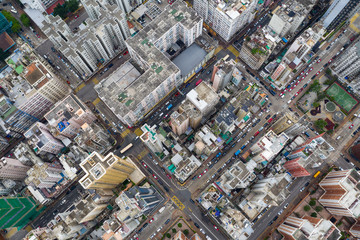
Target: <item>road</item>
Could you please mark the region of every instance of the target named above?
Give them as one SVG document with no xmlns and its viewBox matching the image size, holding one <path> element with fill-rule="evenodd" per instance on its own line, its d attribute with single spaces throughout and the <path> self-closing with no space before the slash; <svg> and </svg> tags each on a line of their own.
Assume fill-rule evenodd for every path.
<svg viewBox="0 0 360 240">
<path fill-rule="evenodd" d="M 57 213 L 61 213 L 64 212 L 74 204 L 74 203 L 83 198 L 84 197 L 80 194 L 84 194 L 84 190 L 80 184 L 76 184 L 74 189 L 66 191 L 49 206 L 48 207 L 43 214 L 32 223 L 32 228 L 44 227 L 53 219 Z"/>
</svg>

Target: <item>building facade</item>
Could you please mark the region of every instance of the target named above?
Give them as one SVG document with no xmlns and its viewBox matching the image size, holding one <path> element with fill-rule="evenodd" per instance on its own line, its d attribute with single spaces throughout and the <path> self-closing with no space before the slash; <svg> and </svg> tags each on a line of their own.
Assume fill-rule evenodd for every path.
<svg viewBox="0 0 360 240">
<path fill-rule="evenodd" d="M 30 166 L 25 165 L 20 162 L 19 160 L 11 158 L 4 157 L 0 159 L 0 179 L 22 180 L 24 180 L 27 176 L 27 172 L 30 168 Z"/>
<path fill-rule="evenodd" d="M 338 240 L 341 236 L 340 231 L 331 221 L 320 218 L 316 218 L 308 216 L 301 218 L 290 216 L 285 219 L 285 220 L 277 229 L 285 238 L 291 240 L 302 239 L 317 240 L 321 239 L 326 240 L 326 239 L 333 240 Z"/>
<path fill-rule="evenodd" d="M 106 156 L 103 156 L 96 152 L 93 152 L 89 157 L 85 159 L 80 163 L 80 167 L 84 170 L 85 174 L 79 181 L 83 188 L 88 189 L 113 189 L 119 184 L 126 180 L 131 173 L 136 169 L 133 164 L 119 157 L 112 153 L 110 153 Z"/>
<path fill-rule="evenodd" d="M 236 33 L 247 24 L 253 21 L 256 11 L 261 8 L 257 1 L 253 1 L 249 0 L 243 1 L 231 0 L 233 1 L 201 0 L 195 0 L 193 4 L 194 10 L 203 18 L 207 25 L 223 38 L 224 40 L 229 41 L 235 33 Z"/>
<path fill-rule="evenodd" d="M 332 214 L 342 216 L 352 217 L 357 219 L 360 215 L 360 204 L 358 199 L 356 196 L 359 194 L 360 190 L 358 187 L 360 179 L 359 173 L 354 169 L 348 169 L 350 170 L 338 171 L 333 171 L 328 174 L 319 184 L 320 186 L 325 192 L 318 201 Z"/>
</svg>

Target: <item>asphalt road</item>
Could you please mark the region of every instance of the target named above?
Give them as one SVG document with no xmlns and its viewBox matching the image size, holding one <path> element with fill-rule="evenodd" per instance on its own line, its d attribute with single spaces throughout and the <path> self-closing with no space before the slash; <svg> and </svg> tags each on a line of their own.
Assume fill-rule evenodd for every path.
<svg viewBox="0 0 360 240">
<path fill-rule="evenodd" d="M 80 184 L 76 184 L 74 189 L 72 190 L 65 190 L 63 194 L 45 210 L 45 212 L 32 223 L 33 228 L 44 227 L 55 217 L 57 213 L 61 213 L 64 212 L 80 199 L 83 197 L 79 194 L 83 194 L 85 191 Z M 68 194 L 66 192 L 70 191 Z"/>
</svg>

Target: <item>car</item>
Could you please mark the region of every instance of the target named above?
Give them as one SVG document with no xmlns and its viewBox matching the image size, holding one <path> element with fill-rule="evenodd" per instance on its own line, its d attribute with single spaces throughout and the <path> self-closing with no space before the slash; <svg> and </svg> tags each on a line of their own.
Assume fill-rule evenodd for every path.
<svg viewBox="0 0 360 240">
<path fill-rule="evenodd" d="M 170 221 L 170 219 L 167 219 L 165 222 L 165 224 L 168 224 Z"/>
<path fill-rule="evenodd" d="M 310 72 L 306 72 L 305 75 L 307 76 L 309 73 Z"/>
<path fill-rule="evenodd" d="M 147 167 L 147 166 L 143 161 L 142 164 L 146 169 Z"/>
<path fill-rule="evenodd" d="M 67 82 L 66 80 L 67 84 L 70 84 L 70 81 L 67 80 Z"/>
<path fill-rule="evenodd" d="M 149 223 L 152 223 L 154 220 L 154 218 L 151 218 L 149 221 Z"/>
<path fill-rule="evenodd" d="M 303 87 L 304 88 L 306 88 L 308 86 L 307 82 Z"/>
<path fill-rule="evenodd" d="M 278 215 L 281 215 L 282 214 L 284 210 L 282 208 L 278 213 Z"/>
<path fill-rule="evenodd" d="M 308 182 L 304 185 L 307 186 L 311 183 L 309 182 Z"/>
<path fill-rule="evenodd" d="M 332 61 L 332 59 L 331 59 L 328 61 L 329 65 Z"/>
<path fill-rule="evenodd" d="M 218 231 L 219 231 L 218 227 L 215 225 L 214 224 L 214 228 Z"/>
<path fill-rule="evenodd" d="M 271 114 L 270 114 L 266 116 L 265 119 L 268 120 L 271 116 Z"/>
<path fill-rule="evenodd" d="M 300 79 L 303 80 L 305 79 L 305 76 L 304 76 Z"/>
<path fill-rule="evenodd" d="M 202 174 L 197 177 L 199 178 L 203 177 L 202 176 Z"/>
<path fill-rule="evenodd" d="M 198 225 L 195 221 L 194 224 L 197 228 L 200 228 L 199 223 Z"/>
<path fill-rule="evenodd" d="M 124 56 L 128 54 L 128 51 L 125 51 L 123 54 Z"/>
<path fill-rule="evenodd" d="M 305 187 L 302 187 L 300 190 L 300 192 L 304 191 L 305 189 Z"/>
<path fill-rule="evenodd" d="M 289 203 L 286 203 L 283 208 L 286 209 L 288 207 Z"/>
<path fill-rule="evenodd" d="M 205 234 L 205 231 L 201 228 L 200 227 L 200 232 L 204 234 Z"/>
<path fill-rule="evenodd" d="M 322 60 L 320 57 L 317 61 L 317 63 L 320 63 Z"/>
<path fill-rule="evenodd" d="M 168 174 L 165 175 L 170 179 L 173 178 Z"/>
<path fill-rule="evenodd" d="M 204 175 L 207 171 L 207 170 L 206 168 L 203 172 Z"/>
<path fill-rule="evenodd" d="M 57 208 L 53 213 L 53 215 L 57 215 L 59 212 L 59 210 Z"/>
<path fill-rule="evenodd" d="M 351 124 L 349 127 L 349 129 L 352 129 L 354 125 L 355 124 Z"/>
<path fill-rule="evenodd" d="M 155 179 L 159 179 L 158 178 L 154 173 L 153 176 Z"/>
</svg>

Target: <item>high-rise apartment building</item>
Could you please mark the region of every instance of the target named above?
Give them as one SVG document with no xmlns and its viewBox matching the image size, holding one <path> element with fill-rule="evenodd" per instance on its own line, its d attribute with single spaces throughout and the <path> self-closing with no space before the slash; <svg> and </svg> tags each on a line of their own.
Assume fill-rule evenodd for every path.
<svg viewBox="0 0 360 240">
<path fill-rule="evenodd" d="M 291 112 L 289 113 L 285 113 L 284 116 L 283 116 L 274 123 L 271 128 L 272 130 L 275 134 L 279 134 L 287 129 L 293 125 L 298 122 L 299 119 Z"/>
<path fill-rule="evenodd" d="M 30 218 L 34 219 L 37 215 L 36 207 L 38 206 L 35 202 L 32 197 L 5 197 L 0 199 L 0 212 L 2 213 L 0 216 L 0 229 L 15 227 L 19 227 L 21 228 L 28 224 L 30 220 Z"/>
<path fill-rule="evenodd" d="M 270 55 L 275 46 L 274 38 L 267 34 L 264 29 L 259 29 L 258 31 L 251 35 L 248 42 L 248 38 L 242 45 L 241 49 L 239 53 L 239 57 L 250 67 L 255 70 L 259 69 L 265 61 Z"/>
<path fill-rule="evenodd" d="M 11 91 L 7 89 L 3 90 L 9 93 L 7 97 L 3 96 L 0 101 L 1 107 L 4 111 L 0 111 L 6 113 L 5 120 L 4 118 L 5 125 L 9 130 L 19 134 L 21 134 L 28 130 L 33 123 L 42 119 L 46 112 L 56 103 L 66 96 L 70 91 L 67 85 L 50 72 L 47 68 L 38 61 L 34 61 L 28 66 L 27 66 L 22 75 L 26 81 L 22 81 L 18 83 L 14 80 L 13 84 L 16 84 Z"/>
<path fill-rule="evenodd" d="M 291 240 L 303 239 L 304 240 L 308 239 L 309 240 L 338 240 L 341 236 L 340 231 L 330 220 L 326 220 L 321 218 L 316 218 L 308 216 L 305 216 L 301 218 L 290 216 L 285 219 L 285 220 L 277 229 L 286 239 Z"/>
<path fill-rule="evenodd" d="M 353 45 L 344 51 L 336 60 L 333 64 L 332 69 L 334 74 L 336 74 L 341 82 L 344 82 L 350 86 L 357 93 L 360 89 L 360 67 L 359 69 L 360 63 L 360 40 Z"/>
<path fill-rule="evenodd" d="M 24 136 L 28 139 L 28 143 L 33 149 L 36 154 L 42 154 L 46 153 L 46 152 L 55 154 L 59 153 L 62 148 L 64 148 L 64 144 L 58 139 L 53 136 L 50 132 L 50 130 L 45 124 L 38 122 L 32 126 L 28 131 L 24 133 Z"/>
<path fill-rule="evenodd" d="M 273 132 L 271 130 L 268 132 L 252 146 L 251 146 L 250 150 L 252 154 L 252 158 L 255 162 L 260 163 L 266 164 L 270 161 L 283 149 L 285 145 L 289 140 L 288 136 L 284 133 L 282 133 L 278 135 Z"/>
<path fill-rule="evenodd" d="M 293 1 L 285 1 L 282 5 L 277 7 L 273 12 L 273 15 L 268 25 L 269 28 L 281 37 L 285 37 L 294 33 L 300 26 L 312 8 L 315 2 L 308 2 L 305 6 L 301 2 Z"/>
<path fill-rule="evenodd" d="M 189 118 L 186 112 L 183 112 L 181 113 L 177 111 L 175 111 L 170 115 L 172 131 L 179 136 L 185 133 L 189 127 Z"/>
<path fill-rule="evenodd" d="M 27 185 L 33 186 L 39 188 L 50 188 L 63 178 L 64 177 L 60 174 L 63 170 L 63 168 L 58 164 L 45 162 L 45 163 L 38 164 L 34 165 L 31 169 L 29 169 L 27 173 L 28 177 L 24 180 Z"/>
<path fill-rule="evenodd" d="M 112 153 L 110 153 L 106 156 L 103 156 L 96 152 L 94 152 L 90 155 L 79 164 L 86 174 L 79 181 L 83 188 L 88 189 L 113 189 L 119 184 L 126 180 L 131 173 L 136 169 L 133 164 L 119 157 Z"/>
<path fill-rule="evenodd" d="M 0 179 L 22 180 L 24 180 L 27 176 L 27 172 L 30 168 L 30 166 L 25 165 L 20 162 L 19 160 L 11 158 L 4 157 L 0 159 Z"/>
<path fill-rule="evenodd" d="M 224 89 L 223 88 L 229 84 L 229 83 L 233 78 L 233 72 L 235 69 L 236 65 L 235 61 L 231 60 L 226 62 L 223 61 L 223 59 L 220 59 L 214 66 L 212 74 L 211 81 L 213 83 L 212 86 L 216 92 L 217 91 Z"/>
<path fill-rule="evenodd" d="M 236 33 L 247 24 L 251 22 L 254 18 L 257 10 L 259 10 L 260 6 L 257 1 L 247 0 L 243 1 L 233 0 L 229 1 L 215 0 L 194 0 L 193 6 L 195 11 L 203 18 L 207 25 L 223 38 L 224 40 L 229 41 L 235 33 Z"/>
<path fill-rule="evenodd" d="M 326 192 L 317 200 L 332 214 L 342 216 L 352 217 L 356 219 L 360 216 L 360 202 L 357 197 L 360 192 L 359 186 L 360 176 L 358 172 L 354 169 L 348 169 L 350 170 L 336 171 L 332 171 L 319 183 L 320 187 Z"/>
<path fill-rule="evenodd" d="M 155 126 L 151 127 L 147 124 L 144 124 L 141 128 L 141 129 L 143 132 L 143 133 L 140 137 L 140 138 L 153 152 L 154 153 L 160 153 L 163 151 L 162 148 L 162 144 L 159 138 L 158 139 L 158 134 Z"/>
<path fill-rule="evenodd" d="M 286 187 L 292 180 L 290 176 L 286 173 L 278 174 L 274 176 L 267 177 L 258 181 L 252 186 L 250 194 L 247 197 L 247 204 L 252 208 L 256 209 L 260 212 L 261 211 L 268 206 L 279 206 L 282 202 L 286 200 L 290 194 L 290 191 Z"/>
<path fill-rule="evenodd" d="M 63 137 L 74 138 L 80 131 L 82 125 L 86 123 L 90 125 L 92 123 L 96 120 L 96 116 L 92 112 L 76 95 L 71 94 L 65 98 L 61 101 L 56 104 L 44 117 L 48 122 L 51 127 L 52 132 L 54 136 L 60 139 Z"/>
<path fill-rule="evenodd" d="M 118 8 L 109 4 L 101 2 L 96 2 L 92 0 L 83 1 L 84 8 L 88 13 L 90 18 L 85 20 L 87 26 L 76 33 L 73 33 L 69 26 L 58 16 L 55 17 L 51 15 L 46 17 L 46 21 L 43 22 L 42 30 L 48 38 L 52 41 L 54 45 L 69 61 L 72 64 L 79 75 L 86 78 L 98 70 L 100 66 L 115 57 L 121 50 L 125 48 L 125 40 L 130 34 L 124 13 Z"/>
<path fill-rule="evenodd" d="M 329 32 L 330 31 L 334 29 L 340 24 L 345 21 L 357 11 L 359 10 L 360 5 L 360 1 L 358 0 L 334 0 L 328 9 L 322 17 L 323 24 L 325 29 L 326 28 Z"/>
<path fill-rule="evenodd" d="M 115 82 L 111 83 L 110 77 L 99 84 L 95 87 L 99 96 L 121 121 L 127 125 L 132 126 L 141 119 L 146 114 L 173 89 L 178 86 L 200 66 L 213 56 L 215 49 L 210 43 L 205 50 L 195 43 L 196 38 L 201 37 L 202 31 L 202 19 L 190 8 L 182 1 L 176 1 L 172 5 L 168 5 L 165 10 L 154 19 L 143 29 L 130 39 L 125 42 L 133 60 L 146 72 L 136 77 L 131 76 L 125 82 L 119 83 L 119 75 Z M 166 51 L 174 44 L 179 41 L 186 47 L 192 47 L 203 56 L 193 69 L 189 69 L 185 72 L 181 72 L 178 66 L 170 60 Z"/>
</svg>

